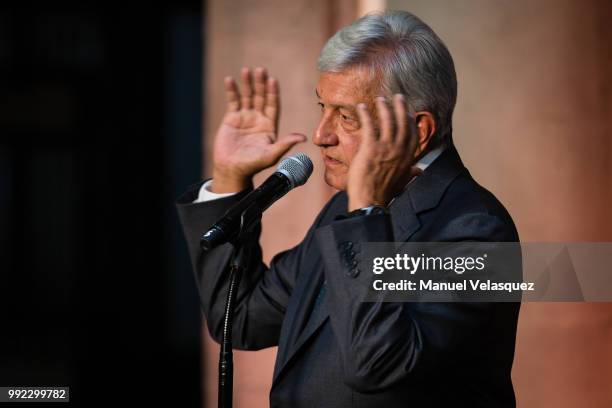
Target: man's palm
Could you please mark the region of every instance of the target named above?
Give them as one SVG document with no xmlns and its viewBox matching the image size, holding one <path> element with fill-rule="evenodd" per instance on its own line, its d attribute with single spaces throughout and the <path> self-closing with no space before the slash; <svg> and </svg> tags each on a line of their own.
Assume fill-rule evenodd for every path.
<svg viewBox="0 0 612 408">
<path fill-rule="evenodd" d="M 277 82 L 273 78 L 268 78 L 265 69 L 256 69 L 253 81 L 250 70 L 245 68 L 241 72 L 242 84 L 240 93 L 236 84 L 232 78 L 225 78 L 225 84 L 227 103 L 227 110 L 216 136 L 214 148 L 214 154 L 215 178 L 230 179 L 241 181 L 248 179 L 256 173 L 275 164 L 280 158 L 285 153 L 295 144 L 305 140 L 305 135 L 293 134 L 280 139 L 277 138 L 277 126 L 280 109 L 280 101 Z"/>
<path fill-rule="evenodd" d="M 255 173 L 263 168 L 273 165 L 275 161 L 274 144 L 276 137 L 276 130 L 273 122 L 259 112 L 252 110 L 242 110 L 237 112 L 227 112 L 218 131 L 214 154 L 216 160 L 222 161 L 227 166 L 238 167 L 243 174 Z"/>
</svg>

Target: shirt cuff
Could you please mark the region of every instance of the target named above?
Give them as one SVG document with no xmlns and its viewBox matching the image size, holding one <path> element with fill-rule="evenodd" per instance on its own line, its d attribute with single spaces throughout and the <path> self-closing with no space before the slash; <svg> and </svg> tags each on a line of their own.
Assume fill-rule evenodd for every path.
<svg viewBox="0 0 612 408">
<path fill-rule="evenodd" d="M 226 197 L 231 196 L 238 193 L 216 193 L 212 192 L 210 187 L 212 186 L 212 178 L 204 183 L 200 188 L 197 199 L 192 202 L 197 203 L 203 202 L 210 201 Z"/>
</svg>

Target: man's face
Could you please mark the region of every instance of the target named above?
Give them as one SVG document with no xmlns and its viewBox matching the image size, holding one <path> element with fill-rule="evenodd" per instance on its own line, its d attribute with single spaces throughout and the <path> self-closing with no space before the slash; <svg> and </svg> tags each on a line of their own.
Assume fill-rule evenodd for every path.
<svg viewBox="0 0 612 408">
<path fill-rule="evenodd" d="M 322 112 L 322 116 L 312 141 L 321 148 L 325 166 L 325 180 L 328 185 L 340 190 L 346 190 L 349 167 L 358 150 L 361 139 L 361 131 L 356 109 L 359 103 L 366 103 L 368 110 L 373 117 L 373 102 L 379 88 L 378 81 L 372 78 L 366 70 L 356 68 L 337 73 L 321 72 L 316 90 Z"/>
</svg>

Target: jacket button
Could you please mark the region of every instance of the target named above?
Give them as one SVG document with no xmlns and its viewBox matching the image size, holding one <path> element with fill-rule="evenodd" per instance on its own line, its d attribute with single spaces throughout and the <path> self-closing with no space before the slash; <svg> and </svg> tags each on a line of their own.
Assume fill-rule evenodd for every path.
<svg viewBox="0 0 612 408">
<path fill-rule="evenodd" d="M 351 250 L 347 250 L 342 254 L 344 255 L 346 259 L 353 259 L 355 255 L 355 252 Z"/>
<path fill-rule="evenodd" d="M 346 275 L 351 278 L 355 278 L 359 275 L 360 271 L 357 267 L 352 267 L 351 269 L 346 272 Z"/>
<path fill-rule="evenodd" d="M 342 242 L 338 245 L 338 249 L 342 251 L 346 251 L 350 250 L 353 246 L 353 243 L 350 241 L 344 241 L 346 242 Z"/>
<path fill-rule="evenodd" d="M 347 268 L 352 268 L 357 266 L 358 265 L 358 261 L 353 258 L 345 258 L 344 261 L 344 266 Z"/>
</svg>

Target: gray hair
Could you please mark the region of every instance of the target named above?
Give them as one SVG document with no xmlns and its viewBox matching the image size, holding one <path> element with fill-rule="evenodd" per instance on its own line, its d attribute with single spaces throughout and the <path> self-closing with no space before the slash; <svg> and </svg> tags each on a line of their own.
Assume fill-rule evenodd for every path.
<svg viewBox="0 0 612 408">
<path fill-rule="evenodd" d="M 444 142 L 452 144 L 452 115 L 456 101 L 457 91 L 457 82 L 453 60 L 446 46 L 428 25 L 409 12 L 388 10 L 383 12 L 369 14 L 344 27 L 328 40 L 321 52 L 318 62 L 318 70 L 322 72 L 338 72 L 357 66 L 366 66 L 381 79 L 382 91 L 389 96 L 396 93 L 405 95 L 409 109 L 413 112 L 423 110 L 431 112 L 436 119 L 437 129 L 430 144 L 434 146 Z"/>
</svg>

